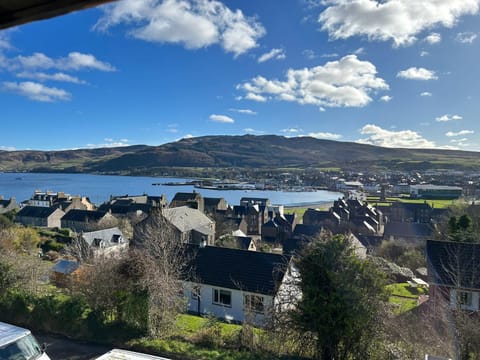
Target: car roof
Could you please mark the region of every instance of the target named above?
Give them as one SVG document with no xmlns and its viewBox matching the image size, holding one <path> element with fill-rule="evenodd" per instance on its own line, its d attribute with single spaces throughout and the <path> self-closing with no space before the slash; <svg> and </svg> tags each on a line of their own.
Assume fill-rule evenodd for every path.
<svg viewBox="0 0 480 360">
<path fill-rule="evenodd" d="M 0 323 L 0 346 L 2 346 L 10 343 L 26 335 L 30 334 L 30 330 L 25 329 L 20 327 L 5 323 L 1 322 Z"/>
</svg>

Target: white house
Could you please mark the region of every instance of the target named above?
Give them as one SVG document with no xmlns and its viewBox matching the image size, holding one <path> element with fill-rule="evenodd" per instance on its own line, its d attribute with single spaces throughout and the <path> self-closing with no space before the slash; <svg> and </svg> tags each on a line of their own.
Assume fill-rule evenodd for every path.
<svg viewBox="0 0 480 360">
<path fill-rule="evenodd" d="M 128 242 L 126 241 L 122 232 L 118 227 L 111 228 L 95 231 L 82 233 L 81 236 L 82 240 L 86 242 L 92 251 L 94 256 L 114 256 L 118 254 L 127 248 Z"/>
<path fill-rule="evenodd" d="M 187 300 L 187 311 L 200 315 L 210 314 L 228 321 L 237 322 L 249 321 L 261 327 L 269 319 L 277 291 L 283 280 L 288 263 L 287 259 L 282 255 L 216 247 L 192 247 L 188 248 L 192 252 L 191 265 L 193 272 L 185 283 L 184 294 Z"/>
</svg>

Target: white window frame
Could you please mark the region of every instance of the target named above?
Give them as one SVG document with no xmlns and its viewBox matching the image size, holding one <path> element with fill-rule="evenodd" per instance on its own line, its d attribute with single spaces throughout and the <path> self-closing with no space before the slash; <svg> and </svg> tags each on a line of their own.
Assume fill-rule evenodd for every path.
<svg viewBox="0 0 480 360">
<path fill-rule="evenodd" d="M 212 289 L 212 302 L 213 304 L 225 307 L 232 307 L 232 292 L 233 291 L 216 288 Z M 225 298 L 221 296 L 228 296 L 230 300 L 229 303 L 223 302 L 222 301 L 222 297 L 223 299 Z"/>
</svg>

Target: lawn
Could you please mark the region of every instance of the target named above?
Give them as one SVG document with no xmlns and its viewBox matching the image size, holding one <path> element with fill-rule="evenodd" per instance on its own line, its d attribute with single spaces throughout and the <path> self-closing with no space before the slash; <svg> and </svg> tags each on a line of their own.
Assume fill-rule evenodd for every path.
<svg viewBox="0 0 480 360">
<path fill-rule="evenodd" d="M 401 197 L 387 197 L 384 201 L 380 201 L 380 197 L 376 196 L 368 196 L 367 199 L 368 202 L 373 205 L 384 206 L 390 206 L 394 202 L 398 201 L 404 203 L 412 203 L 421 204 L 425 202 L 434 208 L 441 208 L 439 209 L 447 208 L 458 203 L 459 200 L 448 200 L 438 199 L 432 200 L 420 199 L 416 199 Z"/>
<path fill-rule="evenodd" d="M 417 306 L 419 296 L 428 294 L 428 290 L 424 288 L 418 287 L 412 287 L 407 283 L 397 283 L 395 284 L 387 285 L 386 289 L 390 294 L 389 299 L 389 303 L 394 305 L 394 314 L 400 314 L 411 310 Z"/>
</svg>

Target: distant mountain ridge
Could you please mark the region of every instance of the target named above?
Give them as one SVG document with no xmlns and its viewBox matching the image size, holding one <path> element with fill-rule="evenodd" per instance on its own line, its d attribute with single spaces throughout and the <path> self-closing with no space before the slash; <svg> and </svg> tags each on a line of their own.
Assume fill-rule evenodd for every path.
<svg viewBox="0 0 480 360">
<path fill-rule="evenodd" d="M 248 168 L 287 168 L 334 167 L 358 169 L 383 168 L 391 169 L 424 168 L 437 168 L 480 169 L 480 153 L 454 150 L 386 148 L 363 144 L 318 139 L 310 137 L 298 137 L 290 138 L 273 135 L 255 136 L 251 134 L 241 136 L 207 136 L 183 139 L 178 141 L 157 146 L 138 145 L 125 147 L 88 149 L 57 151 L 0 151 L 0 170 L 7 171 L 108 173 L 138 175 L 155 173 L 156 168 L 161 175 L 167 168 L 227 168 L 231 167 Z"/>
</svg>

